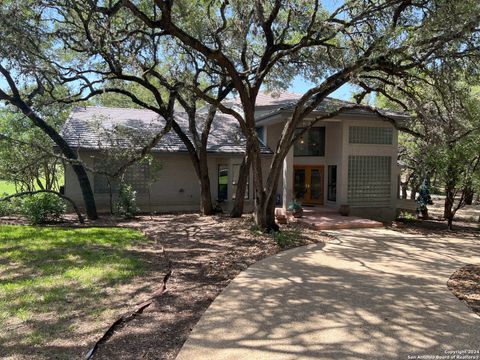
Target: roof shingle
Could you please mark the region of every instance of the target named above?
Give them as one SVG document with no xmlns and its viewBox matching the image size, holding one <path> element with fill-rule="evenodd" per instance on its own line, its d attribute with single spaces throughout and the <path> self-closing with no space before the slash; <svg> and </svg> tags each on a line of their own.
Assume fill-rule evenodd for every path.
<svg viewBox="0 0 480 360">
<path fill-rule="evenodd" d="M 101 107 L 85 107 L 75 109 L 64 125 L 61 133 L 69 145 L 75 148 L 90 149 L 102 149 L 117 146 L 128 146 L 132 144 L 139 144 L 138 140 L 146 142 L 165 127 L 165 119 L 154 112 L 146 109 L 115 108 Z M 234 154 L 243 154 L 245 150 L 245 139 L 240 130 L 236 118 L 218 112 L 212 124 L 207 147 L 207 152 Z M 164 152 L 187 152 L 187 148 L 172 129 L 160 141 L 153 149 L 153 151 Z M 185 113 L 176 113 L 175 118 L 182 129 L 188 134 L 188 120 Z M 261 152 L 265 154 L 272 153 L 269 148 L 261 143 Z"/>
</svg>

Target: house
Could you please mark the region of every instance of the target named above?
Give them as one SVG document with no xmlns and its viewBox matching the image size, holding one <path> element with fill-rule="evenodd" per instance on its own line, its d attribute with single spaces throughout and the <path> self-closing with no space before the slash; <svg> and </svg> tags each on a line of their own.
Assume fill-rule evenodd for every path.
<svg viewBox="0 0 480 360">
<path fill-rule="evenodd" d="M 353 109 L 334 117 L 321 121 L 301 136 L 284 160 L 283 175 L 279 182 L 277 198 L 278 205 L 286 207 L 295 198 L 304 204 L 337 208 L 343 204 L 350 204 L 353 214 L 374 218 L 389 219 L 395 217 L 398 188 L 397 143 L 397 130 L 392 122 L 365 110 Z M 96 107 L 87 107 L 74 110 L 62 129 L 62 134 L 68 143 L 78 151 L 80 157 L 90 169 L 105 170 L 113 166 L 113 160 L 107 154 L 132 144 L 132 139 L 148 139 L 163 128 L 164 120 L 150 110 Z M 148 164 L 133 165 L 126 173 L 126 179 L 137 191 L 137 203 L 142 211 L 194 211 L 199 209 L 200 199 L 199 185 L 186 147 L 172 130 L 153 149 L 152 154 L 161 167 L 153 176 Z M 231 116 L 219 113 L 214 120 L 207 150 L 213 200 L 221 201 L 222 207 L 226 210 L 230 207 L 234 198 L 239 169 L 244 155 L 245 140 L 235 119 Z M 262 161 L 266 172 L 286 119 L 292 114 L 292 109 L 300 94 L 284 93 L 274 96 L 261 92 L 258 98 L 256 113 L 258 134 L 261 141 Z M 112 184 L 105 175 L 89 172 L 98 208 L 107 212 L 111 202 L 110 192 L 115 197 L 116 184 Z M 81 205 L 81 194 L 75 175 L 68 165 L 65 171 L 65 194 Z M 299 128 L 299 132 L 315 117 L 350 103 L 334 99 L 326 99 Z M 250 177 L 246 197 L 246 206 L 252 208 L 253 181 Z M 390 118 L 400 122 L 405 119 L 405 115 L 381 110 Z M 176 118 L 181 128 L 188 129 L 188 123 L 184 114 L 178 113 Z M 110 134 L 116 133 L 130 133 L 130 139 Z M 229 101 L 231 106 L 239 106 L 235 99 Z"/>
</svg>

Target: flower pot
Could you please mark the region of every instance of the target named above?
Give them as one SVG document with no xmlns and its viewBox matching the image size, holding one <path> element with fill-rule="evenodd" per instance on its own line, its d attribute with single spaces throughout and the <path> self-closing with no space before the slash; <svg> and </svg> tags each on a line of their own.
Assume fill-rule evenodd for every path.
<svg viewBox="0 0 480 360">
<path fill-rule="evenodd" d="M 339 213 L 343 216 L 349 216 L 350 212 L 350 206 L 348 205 L 341 205 L 339 209 Z"/>
<path fill-rule="evenodd" d="M 298 208 L 293 210 L 293 217 L 297 218 L 301 218 L 303 215 L 303 210 L 302 208 Z"/>
</svg>

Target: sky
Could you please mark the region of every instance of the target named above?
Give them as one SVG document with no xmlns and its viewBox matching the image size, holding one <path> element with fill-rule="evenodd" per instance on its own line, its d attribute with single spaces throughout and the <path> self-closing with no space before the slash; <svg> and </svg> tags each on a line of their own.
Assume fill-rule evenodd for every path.
<svg viewBox="0 0 480 360">
<path fill-rule="evenodd" d="M 297 76 L 294 80 L 291 85 L 288 89 L 288 91 L 302 94 L 309 90 L 309 89 L 315 85 L 311 82 L 299 76 Z M 352 98 L 352 93 L 354 92 L 354 88 L 351 84 L 346 84 L 328 96 L 339 99 L 350 101 Z"/>
</svg>

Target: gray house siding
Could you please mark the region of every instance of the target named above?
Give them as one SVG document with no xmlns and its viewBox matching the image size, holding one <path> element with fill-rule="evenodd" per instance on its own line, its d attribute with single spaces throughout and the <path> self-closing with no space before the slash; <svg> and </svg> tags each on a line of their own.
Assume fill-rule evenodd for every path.
<svg viewBox="0 0 480 360">
<path fill-rule="evenodd" d="M 200 187 L 194 169 L 188 154 L 180 154 L 154 154 L 161 167 L 148 191 L 137 193 L 137 204 L 141 212 L 164 212 L 187 211 L 200 211 Z M 220 205 L 224 211 L 229 211 L 233 203 L 232 197 L 233 193 L 233 165 L 242 163 L 242 156 L 212 154 L 209 158 L 209 173 L 211 184 L 212 200 L 218 199 L 218 165 L 224 165 L 228 166 L 228 200 Z M 71 167 L 67 166 L 65 170 L 65 194 L 81 206 L 83 202 L 78 181 Z M 92 185 L 99 212 L 110 212 L 110 194 L 105 192 L 99 193 L 95 186 L 95 176 L 92 172 L 88 172 L 90 181 Z M 79 151 L 80 158 L 90 168 L 94 168 L 95 151 Z M 253 197 L 253 180 L 250 174 L 248 197 L 246 201 L 247 210 L 251 209 Z M 264 161 L 266 167 L 269 156 L 265 156 Z M 117 200 L 117 194 L 113 192 L 113 200 Z"/>
</svg>

